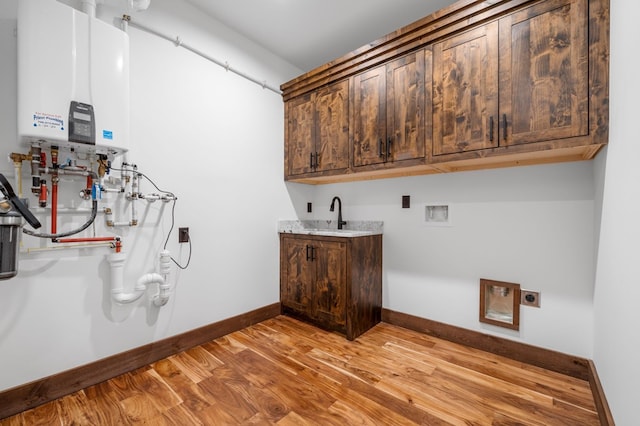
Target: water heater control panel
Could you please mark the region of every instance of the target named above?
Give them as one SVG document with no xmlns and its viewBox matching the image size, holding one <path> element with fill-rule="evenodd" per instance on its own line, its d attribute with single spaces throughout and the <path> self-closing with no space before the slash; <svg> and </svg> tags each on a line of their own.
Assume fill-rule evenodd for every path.
<svg viewBox="0 0 640 426">
<path fill-rule="evenodd" d="M 88 104 L 72 101 L 70 106 L 68 122 L 69 126 L 69 132 L 68 141 L 90 144 L 95 144 L 95 119 L 93 106 Z"/>
</svg>

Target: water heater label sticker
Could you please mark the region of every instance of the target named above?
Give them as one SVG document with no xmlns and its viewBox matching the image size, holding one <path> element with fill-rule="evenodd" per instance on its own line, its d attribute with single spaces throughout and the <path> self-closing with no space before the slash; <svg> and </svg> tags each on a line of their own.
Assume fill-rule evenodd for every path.
<svg viewBox="0 0 640 426">
<path fill-rule="evenodd" d="M 33 114 L 33 126 L 38 127 L 54 129 L 65 130 L 64 119 L 62 115 L 56 114 L 37 112 Z"/>
<path fill-rule="evenodd" d="M 113 140 L 113 132 L 109 130 L 103 130 L 103 139 Z"/>
</svg>

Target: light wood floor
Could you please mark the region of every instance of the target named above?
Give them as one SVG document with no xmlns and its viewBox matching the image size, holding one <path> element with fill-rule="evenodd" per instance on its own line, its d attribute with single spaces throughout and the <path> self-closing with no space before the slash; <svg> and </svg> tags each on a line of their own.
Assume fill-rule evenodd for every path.
<svg viewBox="0 0 640 426">
<path fill-rule="evenodd" d="M 100 384 L 1 421 L 0 425 L 69 425 L 73 424 L 108 425 L 141 423 L 155 425 L 215 425 L 258 424 L 297 425 L 398 425 L 413 424 L 436 425 L 599 425 L 588 383 L 583 381 L 383 323 L 351 342 L 336 334 L 328 333 L 285 316 L 279 316 Z"/>
</svg>

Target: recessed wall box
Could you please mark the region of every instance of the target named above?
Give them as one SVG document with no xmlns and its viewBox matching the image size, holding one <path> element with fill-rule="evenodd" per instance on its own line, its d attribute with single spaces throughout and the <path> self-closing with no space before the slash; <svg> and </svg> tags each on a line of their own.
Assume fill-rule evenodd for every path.
<svg viewBox="0 0 640 426">
<path fill-rule="evenodd" d="M 480 298 L 479 321 L 481 322 L 517 330 L 519 330 L 520 296 L 520 285 L 518 284 L 484 279 L 480 279 Z"/>
<path fill-rule="evenodd" d="M 452 226 L 452 208 L 451 204 L 447 203 L 429 203 L 424 205 L 424 219 L 425 225 L 430 226 Z"/>
</svg>

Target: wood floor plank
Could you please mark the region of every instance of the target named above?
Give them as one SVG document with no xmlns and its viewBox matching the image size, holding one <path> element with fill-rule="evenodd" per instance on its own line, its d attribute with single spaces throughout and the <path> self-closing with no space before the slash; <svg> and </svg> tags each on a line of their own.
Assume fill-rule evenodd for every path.
<svg viewBox="0 0 640 426">
<path fill-rule="evenodd" d="M 152 364 L 153 368 L 157 373 L 180 397 L 185 408 L 191 411 L 198 411 L 211 406 L 211 396 L 202 391 L 200 388 L 169 359 L 165 359 Z"/>
<path fill-rule="evenodd" d="M 524 364 L 501 356 L 480 351 L 457 344 L 441 340 L 428 351 L 429 355 L 453 365 L 463 365 L 469 369 L 483 374 L 487 376 L 509 382 L 517 386 L 550 395 L 574 404 L 595 410 L 592 394 L 585 381 L 553 372 L 534 366 Z M 412 348 L 417 352 L 422 352 L 424 347 L 420 343 L 423 338 L 430 342 L 434 339 L 423 335 L 415 336 L 405 330 L 398 333 L 387 324 L 381 324 L 374 338 L 381 342 L 386 341 L 388 345 L 395 344 L 401 347 Z"/>
<path fill-rule="evenodd" d="M 475 349 L 383 323 L 378 325 L 352 342 L 284 315 L 259 323 L 33 409 L 0 421 L 0 425 L 144 424 L 161 425 L 349 425 L 353 424 L 370 425 L 599 425 L 588 382 L 566 376 Z"/>
<path fill-rule="evenodd" d="M 198 387 L 216 399 L 215 406 L 225 410 L 233 419 L 234 424 L 241 424 L 259 412 L 255 405 L 250 399 L 246 398 L 242 391 L 243 387 L 242 384 L 232 378 L 225 379 L 217 376 L 221 373 L 225 373 L 225 368 L 221 367 L 215 376 L 210 377 L 198 383 Z"/>
<path fill-rule="evenodd" d="M 37 410 L 29 410 L 16 416 L 20 418 L 17 424 L 24 425 L 62 425 L 59 410 L 59 406 L 58 401 L 53 401 L 40 406 Z M 4 425 L 4 420 L 2 420 L 2 424 Z M 7 420 L 11 421 L 11 417 Z"/>
<path fill-rule="evenodd" d="M 165 411 L 162 416 L 151 419 L 147 424 L 160 426 L 164 425 L 168 426 L 183 425 L 197 426 L 195 425 L 205 425 L 193 415 L 193 412 L 186 406 L 181 404 Z M 105 423 L 108 424 L 115 424 L 113 423 Z"/>
<path fill-rule="evenodd" d="M 198 383 L 207 378 L 211 377 L 211 372 L 208 367 L 209 367 L 209 363 L 202 364 L 195 358 L 184 352 L 182 352 L 168 358 L 185 374 L 185 375 L 195 383 Z"/>
</svg>

